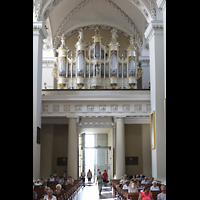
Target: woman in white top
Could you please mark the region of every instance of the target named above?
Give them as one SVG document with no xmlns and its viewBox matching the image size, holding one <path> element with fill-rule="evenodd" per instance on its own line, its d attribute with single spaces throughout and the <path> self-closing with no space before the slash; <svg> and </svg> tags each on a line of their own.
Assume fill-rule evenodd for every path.
<svg viewBox="0 0 200 200">
<path fill-rule="evenodd" d="M 129 185 L 130 182 L 128 181 L 126 181 L 125 184 L 124 184 L 122 189 L 129 189 L 130 186 Z"/>
<path fill-rule="evenodd" d="M 53 192 L 50 188 L 47 192 L 47 194 L 44 198 L 44 200 L 57 200 L 56 196 L 52 195 L 53 193 Z"/>
<path fill-rule="evenodd" d="M 135 183 L 133 181 L 131 185 L 132 186 L 128 189 L 128 193 L 137 193 L 138 191 L 139 190 L 135 187 Z"/>
<path fill-rule="evenodd" d="M 160 191 L 159 187 L 156 185 L 157 183 L 158 182 L 154 181 L 151 183 L 153 184 L 150 188 L 151 191 Z"/>
</svg>

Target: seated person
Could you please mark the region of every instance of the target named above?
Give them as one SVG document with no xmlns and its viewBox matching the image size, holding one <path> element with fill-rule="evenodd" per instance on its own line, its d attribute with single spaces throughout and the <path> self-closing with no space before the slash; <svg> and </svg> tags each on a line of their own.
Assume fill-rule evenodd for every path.
<svg viewBox="0 0 200 200">
<path fill-rule="evenodd" d="M 65 181 L 64 180 L 60 180 L 59 183 L 61 186 L 62 190 L 66 190 L 66 187 L 64 183 Z"/>
<path fill-rule="evenodd" d="M 155 177 L 150 177 L 149 182 L 151 184 L 153 184 L 154 178 Z"/>
<path fill-rule="evenodd" d="M 74 181 L 71 176 L 68 176 L 68 180 L 66 181 L 65 185 L 74 185 Z"/>
<path fill-rule="evenodd" d="M 150 188 L 151 191 L 159 191 L 160 190 L 158 186 L 157 187 L 157 182 L 155 181 L 153 181 L 153 184 Z"/>
<path fill-rule="evenodd" d="M 137 181 L 136 176 L 134 174 L 133 176 L 134 177 L 130 180 Z"/>
<path fill-rule="evenodd" d="M 157 195 L 157 200 L 166 200 L 166 187 L 167 186 L 163 185 L 162 184 L 161 189 L 162 192 Z"/>
<path fill-rule="evenodd" d="M 55 181 L 60 181 L 61 180 L 58 174 L 55 179 Z"/>
<path fill-rule="evenodd" d="M 126 176 L 122 176 L 120 182 L 120 186 L 118 187 L 123 187 L 123 186 L 127 180 L 126 181 Z"/>
<path fill-rule="evenodd" d="M 55 181 L 55 179 L 53 175 L 50 175 L 50 179 L 49 180 L 50 182 Z"/>
<path fill-rule="evenodd" d="M 56 190 L 52 193 L 56 195 L 57 195 L 61 194 L 62 190 L 62 186 L 59 184 L 57 184 L 56 186 Z"/>
<path fill-rule="evenodd" d="M 146 185 L 144 189 L 144 192 L 139 192 L 139 195 L 138 200 L 144 200 L 152 198 L 152 193 L 148 191 L 150 191 L 150 186 L 148 185 Z"/>
<path fill-rule="evenodd" d="M 43 184 L 42 183 L 41 184 L 40 179 L 37 179 L 35 185 L 35 186 L 39 186 Z"/>
<path fill-rule="evenodd" d="M 141 181 L 141 184 L 148 184 L 149 182 L 147 177 L 145 177 L 144 180 Z"/>
<path fill-rule="evenodd" d="M 43 181 L 42 187 L 48 186 L 47 181 L 45 178 Z"/>
<path fill-rule="evenodd" d="M 138 180 L 136 183 L 136 187 L 139 191 L 139 189 L 143 189 L 143 188 Z"/>
<path fill-rule="evenodd" d="M 44 198 L 47 194 L 47 191 L 51 188 L 46 186 L 45 186 L 44 190 L 44 194 L 42 196 L 43 200 Z"/>
<path fill-rule="evenodd" d="M 130 188 L 129 186 L 128 193 L 137 193 L 138 191 L 139 190 L 135 187 L 135 183 L 133 181 Z"/>
<path fill-rule="evenodd" d="M 127 181 L 126 180 L 125 184 L 124 184 L 122 189 L 129 189 L 129 183 L 131 182 Z"/>
<path fill-rule="evenodd" d="M 37 193 L 38 192 L 34 191 L 34 185 L 35 183 L 33 181 L 33 199 L 37 199 Z"/>
<path fill-rule="evenodd" d="M 47 192 L 47 195 L 43 198 L 46 200 L 57 200 L 56 196 L 53 195 L 52 196 L 53 192 L 50 188 Z"/>
<path fill-rule="evenodd" d="M 137 173 L 136 178 L 138 181 L 141 181 L 141 179 Z"/>
</svg>

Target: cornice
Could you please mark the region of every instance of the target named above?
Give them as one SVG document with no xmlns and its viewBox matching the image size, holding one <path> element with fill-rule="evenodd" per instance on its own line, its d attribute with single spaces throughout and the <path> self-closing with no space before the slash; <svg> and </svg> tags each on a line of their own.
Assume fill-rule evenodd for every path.
<svg viewBox="0 0 200 200">
<path fill-rule="evenodd" d="M 38 22 L 33 22 L 33 34 L 35 35 L 39 35 L 43 38 L 41 39 L 45 39 L 47 36 L 47 32 L 45 27 L 43 23 L 43 21 L 36 21 Z"/>
<path fill-rule="evenodd" d="M 156 21 L 152 21 L 147 28 L 144 33 L 145 37 L 147 40 L 149 42 L 154 34 L 163 34 L 163 21 L 161 20 L 154 20 Z"/>
<path fill-rule="evenodd" d="M 163 12 L 163 11 L 166 7 L 166 0 L 157 0 L 157 2 L 156 2 L 159 9 L 161 9 L 161 12 Z"/>
</svg>

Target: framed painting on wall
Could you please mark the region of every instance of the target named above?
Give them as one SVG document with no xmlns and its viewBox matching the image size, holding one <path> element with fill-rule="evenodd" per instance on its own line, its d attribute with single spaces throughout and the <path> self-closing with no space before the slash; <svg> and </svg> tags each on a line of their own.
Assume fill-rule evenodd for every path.
<svg viewBox="0 0 200 200">
<path fill-rule="evenodd" d="M 155 111 L 152 111 L 150 114 L 150 131 L 151 145 L 151 149 L 155 149 Z"/>
</svg>

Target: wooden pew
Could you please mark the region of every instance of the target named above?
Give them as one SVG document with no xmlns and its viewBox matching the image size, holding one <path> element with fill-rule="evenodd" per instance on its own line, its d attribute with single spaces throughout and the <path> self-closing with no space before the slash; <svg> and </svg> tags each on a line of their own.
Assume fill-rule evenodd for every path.
<svg viewBox="0 0 200 200">
<path fill-rule="evenodd" d="M 151 191 L 152 193 L 152 198 L 155 200 L 157 200 L 157 196 L 160 192 L 161 194 L 161 191 Z"/>
<path fill-rule="evenodd" d="M 132 198 L 132 200 L 138 200 L 139 194 L 140 193 L 126 193 L 126 196 L 127 200 Z"/>
<path fill-rule="evenodd" d="M 116 186 L 120 184 L 119 183 L 121 179 L 110 179 L 111 185 L 111 186 L 113 189 L 115 195 L 117 190 Z"/>
<path fill-rule="evenodd" d="M 44 187 L 40 186 L 34 186 L 34 190 L 37 194 L 37 199 L 43 198 L 41 197 L 45 194 Z"/>
<path fill-rule="evenodd" d="M 49 184 L 50 189 L 54 190 L 52 191 L 56 190 L 56 185 L 60 182 L 58 181 L 51 181 L 53 182 L 48 182 L 48 186 Z"/>
<path fill-rule="evenodd" d="M 57 200 L 60 200 L 67 199 L 73 196 L 78 190 L 82 184 L 81 180 L 74 180 L 74 185 L 66 185 L 66 191 L 62 191 L 62 193 L 60 194 L 52 194 L 57 197 Z M 37 193 L 37 199 L 40 200 L 45 193 L 44 191 L 44 187 L 40 186 L 34 186 L 34 191 L 38 192 Z M 58 181 L 54 181 L 49 184 L 50 190 L 51 188 L 54 192 L 56 190 L 56 186 L 58 183 Z"/>
</svg>

